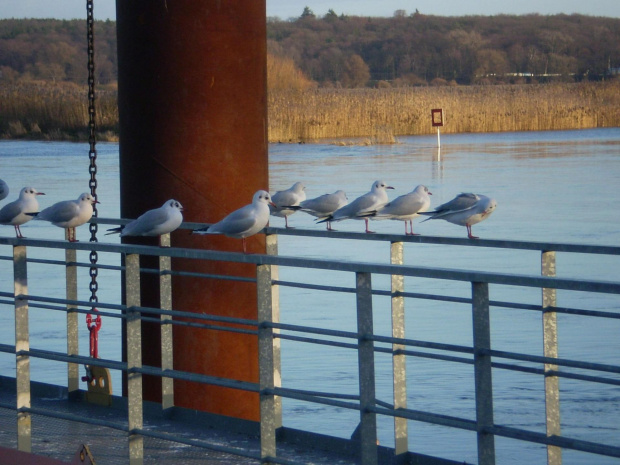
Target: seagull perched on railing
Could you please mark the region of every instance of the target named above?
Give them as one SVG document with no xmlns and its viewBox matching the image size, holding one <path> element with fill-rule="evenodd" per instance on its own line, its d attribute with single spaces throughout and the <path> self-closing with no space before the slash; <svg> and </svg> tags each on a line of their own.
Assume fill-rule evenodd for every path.
<svg viewBox="0 0 620 465">
<path fill-rule="evenodd" d="M 373 233 L 368 228 L 368 217 L 364 216 L 378 210 L 385 205 L 389 201 L 386 189 L 395 189 L 391 186 L 388 186 L 385 182 L 378 180 L 373 183 L 369 192 L 359 197 L 352 202 L 340 208 L 330 215 L 317 222 L 318 223 L 339 221 L 347 219 L 351 219 L 364 220 L 366 228 L 365 233 Z"/>
<path fill-rule="evenodd" d="M 48 221 L 57 226 L 67 230 L 67 237 L 70 242 L 77 242 L 75 228 L 88 222 L 91 218 L 93 214 L 93 205 L 99 202 L 89 193 L 84 193 L 79 196 L 77 200 L 70 200 L 58 202 L 36 214 L 31 215 L 36 219 L 41 220 Z"/>
<path fill-rule="evenodd" d="M 271 197 L 272 205 L 269 206 L 271 215 L 285 218 L 285 227 L 289 229 L 288 222 L 288 217 L 296 211 L 295 209 L 289 207 L 297 206 L 306 199 L 305 188 L 302 182 L 297 182 L 287 190 L 277 192 Z"/>
<path fill-rule="evenodd" d="M 348 203 L 348 198 L 343 190 L 339 190 L 333 193 L 327 194 L 311 199 L 305 200 L 297 206 L 286 207 L 296 210 L 302 211 L 321 219 L 329 216 Z M 326 221 L 327 230 L 332 230 L 330 221 Z"/>
<path fill-rule="evenodd" d="M 377 211 L 368 215 L 371 219 L 379 220 L 386 219 L 404 221 L 405 225 L 405 235 L 415 235 L 413 231 L 413 219 L 418 216 L 420 212 L 427 211 L 430 206 L 430 195 L 433 195 L 425 185 L 418 185 L 412 192 L 398 197 L 385 205 Z M 411 232 L 408 232 L 407 224 L 409 223 Z"/>
<path fill-rule="evenodd" d="M 32 214 L 38 213 L 39 207 L 37 199 L 37 195 L 46 195 L 38 191 L 32 187 L 24 187 L 20 192 L 18 199 L 3 206 L 0 210 L 0 224 L 7 225 L 13 225 L 16 233 L 16 237 L 21 238 L 25 237 L 21 234 L 20 226 L 31 220 L 33 218 Z"/>
<path fill-rule="evenodd" d="M 136 219 L 125 225 L 116 228 L 108 229 L 107 235 L 116 233 L 120 233 L 120 237 L 131 236 L 158 236 L 161 247 L 161 235 L 170 233 L 177 229 L 181 224 L 183 220 L 182 212 L 183 208 L 180 202 L 170 199 L 164 203 L 161 207 L 147 211 Z"/>
<path fill-rule="evenodd" d="M 8 196 L 9 192 L 9 188 L 6 182 L 1 179 L 0 180 L 0 200 L 2 200 Z"/>
<path fill-rule="evenodd" d="M 434 219 L 442 219 L 447 221 L 467 228 L 468 238 L 473 239 L 479 238 L 472 235 L 472 226 L 488 218 L 497 206 L 496 200 L 483 195 L 470 193 L 462 193 L 452 200 L 437 207 L 435 211 L 427 212 L 421 212 L 422 215 L 431 216 L 423 221 Z"/>
<path fill-rule="evenodd" d="M 222 234 L 230 237 L 242 239 L 243 247 L 243 252 L 247 254 L 246 247 L 246 238 L 251 236 L 261 231 L 269 222 L 270 211 L 269 206 L 273 205 L 270 194 L 266 191 L 260 190 L 254 194 L 252 203 L 232 212 L 220 221 L 204 228 L 193 230 L 192 234 Z"/>
</svg>

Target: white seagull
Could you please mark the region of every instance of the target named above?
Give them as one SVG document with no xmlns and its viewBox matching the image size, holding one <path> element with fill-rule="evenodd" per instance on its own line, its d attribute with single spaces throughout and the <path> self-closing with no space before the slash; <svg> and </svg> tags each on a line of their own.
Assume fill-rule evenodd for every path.
<svg viewBox="0 0 620 465">
<path fill-rule="evenodd" d="M 327 218 L 337 210 L 348 204 L 348 198 L 343 190 L 339 190 L 333 193 L 325 194 L 315 198 L 306 200 L 300 203 L 299 206 L 293 208 L 307 213 L 320 219 Z M 326 221 L 327 230 L 332 230 L 331 225 L 331 220 Z"/>
<path fill-rule="evenodd" d="M 46 195 L 38 191 L 32 187 L 24 187 L 20 192 L 18 199 L 5 205 L 0 211 L 0 224 L 7 225 L 13 225 L 16 233 L 16 237 L 21 238 L 25 237 L 21 234 L 20 226 L 31 220 L 33 218 L 32 214 L 38 213 L 39 207 L 37 199 L 37 195 Z M 0 184 L 0 189 L 2 188 Z"/>
<path fill-rule="evenodd" d="M 183 220 L 182 212 L 183 208 L 179 201 L 171 199 L 164 203 L 161 207 L 147 211 L 136 219 L 125 225 L 115 228 L 109 229 L 107 235 L 116 233 L 120 233 L 120 237 L 131 236 L 158 236 L 161 245 L 161 235 L 170 233 L 177 229 L 181 224 Z"/>
<path fill-rule="evenodd" d="M 296 210 L 288 207 L 297 206 L 306 199 L 305 188 L 302 182 L 297 182 L 288 189 L 276 192 L 271 198 L 273 205 L 269 205 L 271 215 L 285 218 L 285 227 L 288 228 L 288 216 L 296 212 Z"/>
<path fill-rule="evenodd" d="M 0 181 L 0 200 L 2 200 L 8 196 L 9 192 L 9 188 L 5 181 L 4 182 L 1 178 Z"/>
<path fill-rule="evenodd" d="M 478 237 L 472 235 L 472 226 L 488 218 L 497 206 L 496 200 L 483 195 L 470 193 L 461 193 L 452 200 L 437 207 L 435 211 L 429 212 L 423 212 L 420 214 L 431 216 L 424 221 L 435 219 L 442 219 L 454 224 L 467 227 L 468 238 L 477 239 Z"/>
<path fill-rule="evenodd" d="M 88 222 L 91 218 L 93 214 L 93 205 L 99 202 L 89 193 L 83 193 L 75 200 L 61 201 L 43 210 L 35 216 L 35 219 L 48 221 L 57 226 L 68 230 L 68 240 L 71 242 L 77 242 L 75 228 Z"/>
<path fill-rule="evenodd" d="M 369 216 L 373 219 L 377 220 L 386 219 L 404 221 L 405 225 L 405 235 L 415 235 L 413 231 L 413 218 L 419 216 L 419 213 L 427 211 L 430 206 L 430 195 L 433 195 L 425 185 L 418 185 L 412 192 L 398 197 L 388 203 L 374 214 Z M 408 232 L 407 224 L 409 223 L 411 232 Z"/>
<path fill-rule="evenodd" d="M 246 238 L 260 232 L 269 222 L 271 199 L 270 194 L 263 190 L 259 190 L 254 194 L 252 203 L 232 212 L 220 221 L 207 227 L 194 230 L 192 234 L 222 234 L 230 237 L 242 239 L 243 247 L 243 252 L 247 254 L 246 247 Z"/>
<path fill-rule="evenodd" d="M 386 189 L 395 189 L 391 186 L 387 186 L 383 181 L 377 180 L 372 184 L 371 191 L 359 197 L 352 202 L 340 208 L 330 215 L 318 221 L 318 223 L 338 221 L 349 219 L 365 220 L 366 229 L 365 233 L 373 233 L 368 228 L 368 218 L 366 215 L 376 211 L 388 203 L 388 197 Z"/>
</svg>

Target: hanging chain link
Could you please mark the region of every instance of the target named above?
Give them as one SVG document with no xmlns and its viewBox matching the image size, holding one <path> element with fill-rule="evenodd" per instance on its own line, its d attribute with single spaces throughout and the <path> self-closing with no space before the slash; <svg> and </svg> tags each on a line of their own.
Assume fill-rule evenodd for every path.
<svg viewBox="0 0 620 465">
<path fill-rule="evenodd" d="M 97 199 L 97 182 L 96 177 L 97 171 L 96 158 L 97 160 L 96 143 L 95 79 L 94 40 L 94 27 L 93 0 L 87 0 L 86 4 L 87 10 L 87 33 L 88 77 L 88 88 L 89 138 L 90 179 L 89 184 L 91 194 L 96 201 Z M 97 295 L 98 285 L 97 280 L 98 270 L 96 266 L 98 258 L 97 252 L 93 250 L 90 254 L 90 262 L 92 266 L 90 270 L 91 281 L 90 286 L 91 295 L 90 302 L 94 304 L 98 301 Z M 89 226 L 91 234 L 90 242 L 98 242 L 97 237 L 98 225 L 92 222 Z M 93 217 L 97 217 L 98 213 L 96 203 L 93 206 Z"/>
</svg>

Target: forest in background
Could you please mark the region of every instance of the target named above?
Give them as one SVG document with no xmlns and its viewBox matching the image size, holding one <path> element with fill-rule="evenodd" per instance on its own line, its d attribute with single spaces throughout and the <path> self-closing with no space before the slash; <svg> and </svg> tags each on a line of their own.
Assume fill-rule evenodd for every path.
<svg viewBox="0 0 620 465">
<path fill-rule="evenodd" d="M 285 21 L 269 18 L 267 67 L 269 142 L 293 142 L 335 138 L 362 138 L 368 143 L 395 143 L 397 136 L 431 133 L 430 108 L 445 108 L 448 124 L 441 132 L 488 132 L 620 127 L 620 80 L 617 76 L 620 20 L 580 16 L 528 16 L 444 18 L 397 12 L 393 18 L 365 18 L 337 16 L 333 11 L 318 19 L 307 8 L 300 18 Z M 0 138 L 23 138 L 49 140 L 87 140 L 86 40 L 85 21 L 37 20 L 0 20 Z M 116 23 L 108 21 L 95 24 L 98 140 L 118 140 Z M 485 57 L 503 57 L 492 61 L 506 67 L 483 67 Z M 518 50 L 527 51 L 522 62 L 510 63 Z M 579 35 L 567 25 L 581 24 Z M 537 20 L 554 27 L 533 27 Z M 560 73 L 559 62 L 572 64 Z M 521 29 L 520 41 L 509 35 Z M 503 44 L 503 49 L 490 50 L 491 44 Z"/>
<path fill-rule="evenodd" d="M 268 52 L 277 59 L 289 59 L 310 82 L 319 87 L 397 87 L 413 85 L 519 83 L 558 81 L 568 82 L 605 79 L 620 71 L 620 19 L 579 15 L 523 15 L 446 17 L 425 15 L 417 11 L 410 15 L 400 9 L 390 18 L 348 16 L 331 11 L 319 18 L 307 7 L 299 17 L 286 20 L 267 18 Z M 13 82 L 27 80 L 64 81 L 82 84 L 86 83 L 86 24 L 81 20 L 0 19 L 0 82 Z M 95 26 L 96 76 L 98 85 L 114 84 L 117 74 L 116 43 L 116 23 L 112 21 L 97 21 Z"/>
</svg>

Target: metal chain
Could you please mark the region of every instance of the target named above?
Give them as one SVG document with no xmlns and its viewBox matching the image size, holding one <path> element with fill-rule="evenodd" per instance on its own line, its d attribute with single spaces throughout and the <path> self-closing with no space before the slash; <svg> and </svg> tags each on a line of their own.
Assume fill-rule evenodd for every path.
<svg viewBox="0 0 620 465">
<path fill-rule="evenodd" d="M 94 42 L 94 27 L 93 0 L 86 0 L 87 14 L 88 80 L 89 147 L 89 151 L 90 167 L 89 165 L 90 178 L 89 185 L 91 194 L 96 201 L 97 199 L 97 182 L 96 177 L 97 171 L 96 158 L 97 160 L 96 143 L 95 79 Z M 90 256 L 90 262 L 92 266 L 90 270 L 91 281 L 90 286 L 91 295 L 90 302 L 94 303 L 98 302 L 97 294 L 98 286 L 97 280 L 98 270 L 96 266 L 98 258 L 97 251 L 91 251 Z M 97 237 L 98 225 L 92 222 L 89 226 L 91 234 L 90 242 L 98 242 Z M 93 206 L 93 217 L 97 217 L 98 213 L 96 203 Z"/>
</svg>

